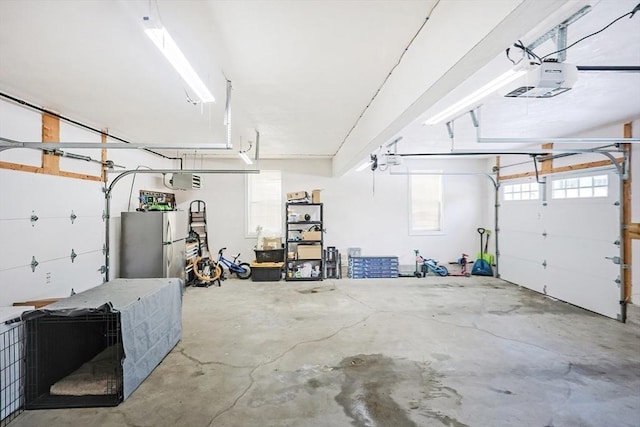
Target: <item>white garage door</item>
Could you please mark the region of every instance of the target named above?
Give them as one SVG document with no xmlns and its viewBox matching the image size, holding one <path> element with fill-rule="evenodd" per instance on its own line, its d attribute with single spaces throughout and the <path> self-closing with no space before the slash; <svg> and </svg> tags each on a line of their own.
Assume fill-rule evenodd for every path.
<svg viewBox="0 0 640 427">
<path fill-rule="evenodd" d="M 619 265 L 613 263 L 611 257 L 620 257 L 620 236 L 619 177 L 613 169 L 547 176 L 547 185 L 536 185 L 535 181 L 502 182 L 499 222 L 500 234 L 500 274 L 503 279 L 615 319 L 620 319 L 621 313 L 620 306 Z"/>
</svg>

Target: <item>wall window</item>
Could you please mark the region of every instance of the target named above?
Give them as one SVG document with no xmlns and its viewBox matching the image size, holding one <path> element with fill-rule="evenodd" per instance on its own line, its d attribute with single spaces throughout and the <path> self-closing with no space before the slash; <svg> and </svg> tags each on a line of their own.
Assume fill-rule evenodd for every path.
<svg viewBox="0 0 640 427">
<path fill-rule="evenodd" d="M 271 235 L 280 236 L 282 233 L 282 209 L 281 172 L 278 170 L 263 170 L 258 174 L 247 174 L 247 227 L 246 232 L 247 236 L 256 236 L 256 227 L 262 226 L 264 235 Z"/>
<path fill-rule="evenodd" d="M 410 204 L 409 212 L 410 218 L 410 234 L 414 235 L 427 234 L 442 231 L 442 177 L 439 175 L 425 175 L 415 174 L 409 176 L 409 182 Z"/>
<path fill-rule="evenodd" d="M 608 175 L 599 175 L 553 180 L 552 183 L 552 199 L 578 198 L 608 197 Z"/>
<path fill-rule="evenodd" d="M 526 200 L 539 200 L 540 198 L 539 183 L 524 183 L 520 184 L 502 185 L 504 199 L 505 201 Z"/>
</svg>

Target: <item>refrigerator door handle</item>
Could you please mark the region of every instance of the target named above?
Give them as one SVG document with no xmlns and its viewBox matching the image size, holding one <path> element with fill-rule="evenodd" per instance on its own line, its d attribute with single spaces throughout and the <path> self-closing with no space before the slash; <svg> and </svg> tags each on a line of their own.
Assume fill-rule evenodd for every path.
<svg viewBox="0 0 640 427">
<path fill-rule="evenodd" d="M 167 271 L 166 269 L 167 275 L 168 275 L 171 270 L 172 261 L 173 255 L 173 244 L 172 246 L 173 239 L 173 235 L 171 226 L 171 222 L 169 219 L 167 222 L 167 242 L 169 246 L 167 260 Z"/>
</svg>

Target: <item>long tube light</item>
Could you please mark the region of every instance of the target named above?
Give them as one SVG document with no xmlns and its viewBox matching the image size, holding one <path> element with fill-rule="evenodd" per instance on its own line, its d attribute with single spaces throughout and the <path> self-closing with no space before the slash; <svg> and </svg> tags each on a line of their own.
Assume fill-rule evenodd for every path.
<svg viewBox="0 0 640 427">
<path fill-rule="evenodd" d="M 368 167 L 372 164 L 372 161 L 366 161 L 357 168 L 356 169 L 357 172 L 361 172 L 362 171 Z"/>
<path fill-rule="evenodd" d="M 246 153 L 247 152 L 239 152 L 238 154 L 241 159 L 248 165 L 254 164 L 253 163 L 251 159 Z"/>
<path fill-rule="evenodd" d="M 426 125 L 434 125 L 470 107 L 487 96 L 504 86 L 514 81 L 528 72 L 528 69 L 519 69 L 517 70 L 511 69 L 488 83 L 437 114 L 428 119 L 423 123 Z"/>
<path fill-rule="evenodd" d="M 148 28 L 144 30 L 148 36 L 189 86 L 193 90 L 203 103 L 216 102 L 214 97 L 200 78 L 168 32 L 163 26 L 159 28 Z"/>
</svg>

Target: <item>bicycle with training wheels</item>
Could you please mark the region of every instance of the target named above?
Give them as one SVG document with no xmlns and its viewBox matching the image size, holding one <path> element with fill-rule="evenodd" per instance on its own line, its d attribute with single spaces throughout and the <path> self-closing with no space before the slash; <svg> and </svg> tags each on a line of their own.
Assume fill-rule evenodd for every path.
<svg viewBox="0 0 640 427">
<path fill-rule="evenodd" d="M 231 260 L 224 258 L 223 253 L 227 248 L 221 248 L 218 252 L 219 257 L 218 258 L 217 264 L 221 269 L 222 273 L 221 275 L 221 279 L 225 280 L 224 274 L 224 270 L 223 266 L 226 266 L 230 273 L 235 273 L 239 279 L 243 279 L 244 280 L 250 278 L 252 273 L 250 265 L 246 262 L 242 262 L 238 259 L 241 253 L 239 253 Z"/>
</svg>

